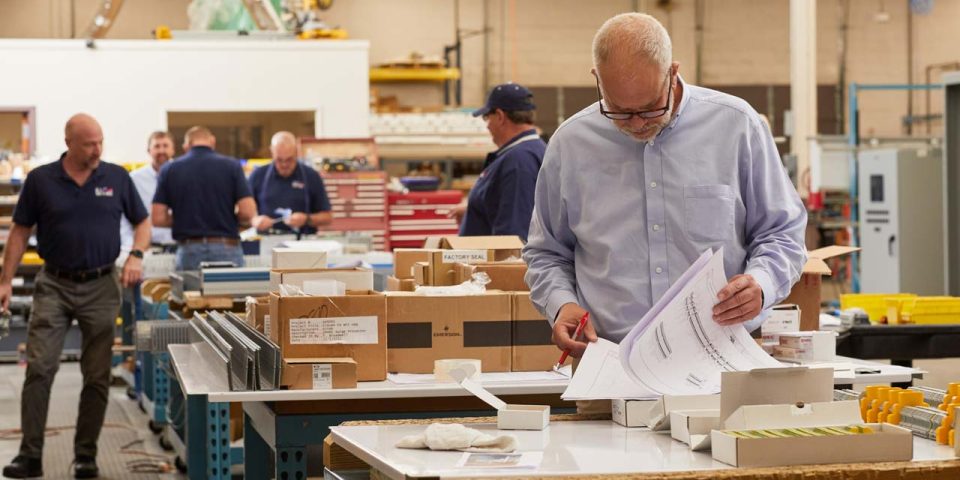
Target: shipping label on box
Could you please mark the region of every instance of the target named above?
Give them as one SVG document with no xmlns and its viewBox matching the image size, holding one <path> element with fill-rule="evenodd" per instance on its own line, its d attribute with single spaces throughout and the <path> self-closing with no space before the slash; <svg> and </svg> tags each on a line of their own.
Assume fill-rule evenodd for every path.
<svg viewBox="0 0 960 480">
<path fill-rule="evenodd" d="M 403 373 L 433 373 L 434 360 L 457 358 L 480 359 L 483 372 L 498 372 L 511 371 L 511 295 L 499 292 L 489 292 L 483 295 L 461 296 L 425 296 L 402 292 L 392 292 L 387 298 L 388 320 L 388 364 L 390 372 Z"/>
<path fill-rule="evenodd" d="M 511 332 L 512 354 L 512 371 L 543 371 L 550 370 L 555 364 L 561 352 L 552 342 L 552 328 L 549 321 L 534 307 L 530 300 L 530 292 L 518 292 L 512 294 L 512 321 Z M 569 364 L 572 360 L 568 357 L 564 364 Z"/>
<path fill-rule="evenodd" d="M 344 357 L 342 358 L 314 358 L 285 360 L 282 371 L 281 386 L 291 389 L 330 389 L 355 388 L 357 383 L 357 364 L 353 359 Z"/>
<path fill-rule="evenodd" d="M 270 338 L 279 345 L 283 358 L 287 360 L 306 359 L 321 357 L 351 357 L 357 362 L 357 378 L 361 381 L 386 380 L 386 350 L 387 340 L 386 317 L 386 301 L 384 296 L 376 292 L 355 292 L 344 296 L 330 297 L 301 296 L 297 297 L 282 297 L 275 293 L 270 295 Z"/>
</svg>

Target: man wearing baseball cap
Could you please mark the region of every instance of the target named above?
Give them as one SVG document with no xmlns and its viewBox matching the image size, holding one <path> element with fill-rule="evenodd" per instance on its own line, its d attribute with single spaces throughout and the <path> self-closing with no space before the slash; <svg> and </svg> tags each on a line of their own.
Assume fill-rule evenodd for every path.
<svg viewBox="0 0 960 480">
<path fill-rule="evenodd" d="M 466 206 L 459 207 L 464 214 L 460 227 L 460 236 L 516 235 L 526 240 L 533 207 L 536 182 L 546 145 L 540 138 L 534 125 L 536 108 L 532 101 L 532 93 L 525 87 L 511 82 L 493 87 L 484 106 L 474 112 L 473 116 L 482 116 L 498 149 L 487 155 L 482 173 L 470 192 Z"/>
</svg>

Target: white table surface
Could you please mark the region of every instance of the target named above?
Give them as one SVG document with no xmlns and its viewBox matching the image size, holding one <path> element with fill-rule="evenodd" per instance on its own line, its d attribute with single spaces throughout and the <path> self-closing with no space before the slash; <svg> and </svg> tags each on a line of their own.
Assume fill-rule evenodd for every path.
<svg viewBox="0 0 960 480">
<path fill-rule="evenodd" d="M 225 376 L 216 374 L 205 362 L 198 349 L 211 347 L 204 344 L 169 345 L 171 360 L 185 395 L 207 394 L 210 402 L 266 402 L 289 401 L 354 400 L 365 399 L 454 397 L 471 396 L 468 392 L 455 383 L 417 384 L 397 384 L 389 381 L 369 382 L 359 382 L 356 389 L 308 390 L 242 391 L 229 392 Z M 878 384 L 911 381 L 914 375 L 922 375 L 923 371 L 899 366 L 879 364 L 863 360 L 837 357 L 836 362 L 849 362 L 882 369 L 880 374 L 858 375 L 852 382 L 848 379 L 836 379 L 837 384 Z M 514 383 L 499 382 L 482 384 L 494 395 L 560 394 L 566 389 L 569 379 L 560 379 L 551 381 L 526 381 Z"/>
<path fill-rule="evenodd" d="M 543 460 L 538 469 L 492 470 L 465 470 L 454 467 L 464 453 L 401 449 L 393 447 L 404 436 L 422 433 L 426 425 L 341 426 L 331 427 L 334 442 L 362 460 L 391 478 L 420 477 L 507 476 L 532 475 L 591 475 L 729 469 L 733 467 L 712 459 L 709 452 L 692 452 L 686 445 L 671 439 L 669 433 L 655 433 L 646 428 L 626 428 L 609 421 L 583 421 L 579 422 L 553 422 L 543 431 L 498 431 L 495 424 L 468 424 L 467 426 L 495 435 L 509 433 L 517 436 L 520 452 L 543 451 Z M 928 440 L 914 438 L 914 461 L 955 459 L 953 449 Z"/>
</svg>

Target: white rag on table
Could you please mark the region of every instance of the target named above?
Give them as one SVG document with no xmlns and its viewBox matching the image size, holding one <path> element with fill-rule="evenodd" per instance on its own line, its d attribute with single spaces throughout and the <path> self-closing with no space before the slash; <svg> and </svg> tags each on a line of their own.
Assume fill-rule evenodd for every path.
<svg viewBox="0 0 960 480">
<path fill-rule="evenodd" d="M 397 448 L 441 450 L 456 450 L 468 452 L 485 452 L 508 453 L 515 451 L 517 447 L 517 439 L 512 435 L 506 435 L 494 436 L 466 427 L 461 424 L 430 424 L 422 434 L 408 436 L 400 439 L 396 445 Z"/>
</svg>

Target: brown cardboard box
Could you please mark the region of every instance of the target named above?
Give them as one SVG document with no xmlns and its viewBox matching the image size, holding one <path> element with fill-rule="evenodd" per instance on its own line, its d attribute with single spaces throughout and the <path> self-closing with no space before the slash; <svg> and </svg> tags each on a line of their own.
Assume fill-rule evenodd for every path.
<svg viewBox="0 0 960 480">
<path fill-rule="evenodd" d="M 489 261 L 503 261 L 511 258 L 520 259 L 522 249 L 524 245 L 522 240 L 517 236 L 468 236 L 464 237 L 454 236 L 444 236 L 439 238 L 439 248 L 445 249 L 466 250 L 479 250 L 483 249 L 493 252 Z"/>
<path fill-rule="evenodd" d="M 387 296 L 388 340 L 388 371 L 402 373 L 433 373 L 434 360 L 456 358 L 480 359 L 483 372 L 498 372 L 511 371 L 511 342 L 510 338 L 511 316 L 511 295 L 503 292 L 489 292 L 483 295 L 465 296 L 425 296 L 404 292 L 392 292 Z"/>
<path fill-rule="evenodd" d="M 470 280 L 472 275 L 479 272 L 487 273 L 491 282 L 485 286 L 489 290 L 516 291 L 530 291 L 524 280 L 527 268 L 526 263 L 520 262 L 491 262 L 475 264 L 457 264 L 455 268 L 455 279 L 453 284 L 457 285 Z"/>
<path fill-rule="evenodd" d="M 282 357 L 287 360 L 296 359 L 310 359 L 320 357 L 351 357 L 357 362 L 357 380 L 362 381 L 378 381 L 386 379 L 386 352 L 387 338 L 385 297 L 376 291 L 348 292 L 346 296 L 328 297 L 316 296 L 282 297 L 275 293 L 270 294 L 270 338 L 280 346 Z M 330 328 L 333 321 L 337 322 L 337 330 L 349 333 L 348 338 L 330 338 Z"/>
<path fill-rule="evenodd" d="M 429 265 L 427 262 L 417 262 L 413 265 L 412 269 L 414 273 L 414 283 L 417 285 L 432 285 L 432 279 L 429 272 L 430 272 Z"/>
<path fill-rule="evenodd" d="M 282 372 L 281 385 L 290 389 L 333 389 L 356 388 L 357 382 L 357 364 L 352 358 L 342 357 L 338 358 L 315 358 L 293 359 L 284 360 Z"/>
<path fill-rule="evenodd" d="M 494 251 L 482 249 L 450 249 L 448 250 L 438 250 L 430 253 L 427 275 L 427 285 L 442 286 L 455 285 L 456 276 L 455 272 L 456 266 L 461 263 L 485 263 L 493 258 Z"/>
<path fill-rule="evenodd" d="M 269 299 L 268 295 L 263 297 L 247 297 L 246 308 L 246 323 L 260 332 L 265 334 L 265 323 L 266 319 L 269 315 Z"/>
<path fill-rule="evenodd" d="M 792 288 L 788 297 L 781 304 L 797 304 L 801 311 L 800 331 L 819 330 L 819 316 L 820 312 L 822 275 L 832 275 L 831 270 L 824 260 L 834 257 L 847 254 L 859 250 L 859 248 L 833 245 L 808 252 L 808 260 L 803 268 L 801 278 Z"/>
<path fill-rule="evenodd" d="M 411 292 L 415 290 L 416 284 L 415 279 L 400 279 L 391 275 L 386 278 L 386 291 L 409 291 Z"/>
<path fill-rule="evenodd" d="M 394 276 L 399 279 L 410 279 L 414 278 L 413 267 L 416 262 L 428 262 L 430 253 L 435 249 L 411 249 L 399 248 L 394 250 Z"/>
<path fill-rule="evenodd" d="M 512 294 L 512 319 L 511 332 L 512 354 L 512 371 L 543 371 L 550 370 L 556 363 L 562 353 L 551 341 L 552 328 L 548 320 L 536 310 L 530 300 L 530 292 L 517 292 Z M 572 360 L 568 357 L 564 365 L 569 364 Z"/>
</svg>

